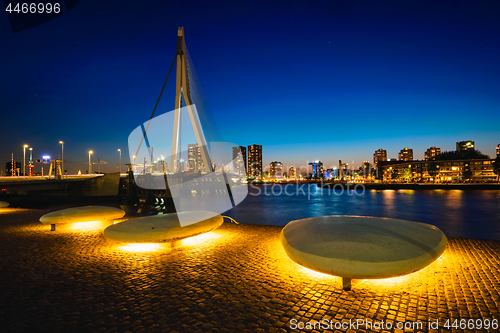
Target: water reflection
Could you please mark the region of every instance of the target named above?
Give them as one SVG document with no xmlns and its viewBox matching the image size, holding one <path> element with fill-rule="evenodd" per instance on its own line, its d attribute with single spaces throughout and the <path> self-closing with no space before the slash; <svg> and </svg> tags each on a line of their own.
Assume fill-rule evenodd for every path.
<svg viewBox="0 0 500 333">
<path fill-rule="evenodd" d="M 500 240 L 500 191 L 454 190 L 372 190 L 363 192 L 345 191 L 321 190 L 314 184 L 298 185 L 290 185 L 285 189 L 285 185 L 254 185 L 249 187 L 249 195 L 241 204 L 226 213 L 241 223 L 284 226 L 292 220 L 324 215 L 353 215 L 397 218 L 437 225 L 448 237 L 453 237 Z"/>
</svg>

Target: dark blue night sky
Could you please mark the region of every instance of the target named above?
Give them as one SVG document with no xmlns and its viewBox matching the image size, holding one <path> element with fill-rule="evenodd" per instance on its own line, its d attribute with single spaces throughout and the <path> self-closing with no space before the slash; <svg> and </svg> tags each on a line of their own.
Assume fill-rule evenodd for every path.
<svg viewBox="0 0 500 333">
<path fill-rule="evenodd" d="M 66 166 L 70 173 L 87 170 L 88 150 L 95 151 L 94 157 L 108 162 L 103 171 L 117 171 L 119 147 L 123 150 L 123 164 L 128 159 L 127 142 L 129 133 L 149 118 L 175 54 L 177 27 L 184 26 L 187 46 L 201 82 L 207 101 L 225 140 L 241 145 L 263 144 L 264 166 L 275 160 L 298 166 L 319 158 L 329 166 L 337 163 L 338 159 L 358 165 L 364 160 L 372 160 L 373 152 L 379 148 L 387 149 L 389 157 L 395 157 L 403 147 L 413 148 L 415 158 L 423 159 L 424 152 L 430 145 L 453 151 L 456 141 L 474 140 L 478 149 L 492 157 L 500 140 L 500 1 L 425 1 L 116 1 L 81 1 L 75 8 L 59 18 L 28 30 L 12 33 L 6 14 L 0 14 L 1 105 L 0 162 L 4 166 L 13 151 L 16 160 L 22 161 L 22 145 L 26 143 L 34 148 L 36 159 L 45 153 L 56 157 L 60 150 L 59 140 L 65 141 Z M 157 112 L 162 113 L 174 109 L 174 75 L 167 87 Z"/>
</svg>

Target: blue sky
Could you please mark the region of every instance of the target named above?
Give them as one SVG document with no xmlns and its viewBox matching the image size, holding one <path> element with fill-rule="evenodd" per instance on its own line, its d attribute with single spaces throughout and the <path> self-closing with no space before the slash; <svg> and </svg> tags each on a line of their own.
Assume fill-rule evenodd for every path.
<svg viewBox="0 0 500 333">
<path fill-rule="evenodd" d="M 0 15 L 1 63 L 0 103 L 1 107 L 0 160 L 3 166 L 14 152 L 16 160 L 22 161 L 22 144 L 33 146 L 36 158 L 46 153 L 55 157 L 60 151 L 59 139 L 65 141 L 65 164 L 71 173 L 87 169 L 88 150 L 94 150 L 94 157 L 106 161 L 103 171 L 117 171 L 119 147 L 123 150 L 123 164 L 127 158 L 128 135 L 150 116 L 175 54 L 177 26 L 185 26 L 186 42 L 209 106 L 224 139 L 239 145 L 262 144 L 264 164 L 277 160 L 287 165 L 305 165 L 307 160 L 321 159 L 327 166 L 336 165 L 339 159 L 356 165 L 371 159 L 375 149 L 384 148 L 392 158 L 404 147 L 413 148 L 415 157 L 422 159 L 425 149 L 431 146 L 453 151 L 456 141 L 475 140 L 477 149 L 492 156 L 496 145 L 500 143 L 500 19 L 500 3 L 492 1 L 442 1 L 438 3 L 423 1 L 361 1 L 183 2 L 147 1 L 143 3 L 123 1 L 81 1 L 75 8 L 57 19 L 28 30 L 12 34 L 6 15 Z M 173 75 L 167 86 L 157 112 L 162 113 L 174 109 Z"/>
</svg>

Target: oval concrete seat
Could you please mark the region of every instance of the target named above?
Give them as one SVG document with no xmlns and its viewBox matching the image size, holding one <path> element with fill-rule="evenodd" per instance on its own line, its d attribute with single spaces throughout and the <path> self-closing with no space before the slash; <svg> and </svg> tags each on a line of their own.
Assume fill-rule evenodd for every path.
<svg viewBox="0 0 500 333">
<path fill-rule="evenodd" d="M 446 237 L 437 227 L 427 224 L 395 219 L 386 218 L 351 216 L 323 216 L 293 221 L 285 225 L 280 237 L 283 248 L 291 259 L 306 267 L 317 271 L 350 279 L 386 278 L 404 275 L 422 269 L 438 258 L 445 250 L 447 243 Z"/>
<path fill-rule="evenodd" d="M 40 222 L 47 224 L 54 224 L 65 223 L 82 222 L 97 221 L 118 219 L 124 216 L 125 212 L 122 210 L 114 207 L 100 206 L 84 206 L 82 207 L 68 208 L 52 212 L 44 215 L 40 218 Z"/>
<path fill-rule="evenodd" d="M 169 242 L 205 233 L 217 228 L 222 225 L 224 219 L 220 215 L 205 211 L 191 211 L 189 212 L 174 213 L 152 216 L 140 217 L 109 226 L 104 231 L 104 237 L 111 240 L 126 242 L 135 242 L 139 243 L 148 242 Z M 185 226 L 180 226 L 178 214 L 182 216 L 183 224 L 188 224 Z"/>
<path fill-rule="evenodd" d="M 0 201 L 0 208 L 5 208 L 9 207 L 10 204 L 9 203 L 4 201 Z"/>
</svg>

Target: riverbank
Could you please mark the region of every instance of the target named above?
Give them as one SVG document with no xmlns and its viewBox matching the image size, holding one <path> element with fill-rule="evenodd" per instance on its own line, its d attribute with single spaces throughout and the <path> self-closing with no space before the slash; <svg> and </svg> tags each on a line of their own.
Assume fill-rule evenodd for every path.
<svg viewBox="0 0 500 333">
<path fill-rule="evenodd" d="M 435 184 L 429 183 L 362 183 L 325 183 L 321 186 L 324 188 L 335 188 L 347 190 L 356 188 L 361 190 L 363 188 L 369 190 L 396 190 L 400 189 L 419 190 L 437 190 L 435 189 L 444 190 L 500 190 L 500 183 L 492 184 L 459 184 L 455 183 L 443 184 L 439 183 Z"/>
<path fill-rule="evenodd" d="M 279 238 L 282 227 L 226 224 L 213 232 L 182 241 L 175 249 L 161 244 L 145 252 L 145 248 L 125 246 L 105 240 L 102 236 L 102 227 L 86 227 L 82 225 L 50 232 L 50 227 L 42 225 L 37 219 L 48 210 L 18 209 L 0 209 L 0 310 L 1 326 L 4 332 L 44 331 L 161 332 L 231 332 L 238 331 L 273 332 L 288 332 L 293 324 L 326 320 L 332 324 L 360 320 L 390 323 L 395 327 L 386 331 L 394 332 L 397 322 L 421 323 L 422 327 L 412 331 L 432 332 L 430 322 L 439 321 L 441 330 L 447 319 L 477 319 L 500 320 L 500 241 L 449 238 L 447 250 L 438 260 L 422 270 L 400 278 L 356 281 L 352 291 L 343 291 L 339 278 L 311 271 L 291 261 L 282 249 Z"/>
</svg>

